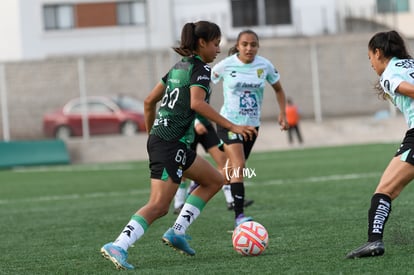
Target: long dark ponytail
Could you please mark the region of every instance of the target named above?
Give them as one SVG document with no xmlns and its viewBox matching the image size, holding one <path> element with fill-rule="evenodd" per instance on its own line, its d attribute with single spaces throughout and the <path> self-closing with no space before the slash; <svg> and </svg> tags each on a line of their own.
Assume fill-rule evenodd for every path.
<svg viewBox="0 0 414 275">
<path fill-rule="evenodd" d="M 215 39 L 221 37 L 221 31 L 218 25 L 214 23 L 207 21 L 200 21 L 193 23 L 187 23 L 182 27 L 180 46 L 178 47 L 174 47 L 173 50 L 182 56 L 190 56 L 194 54 L 198 49 L 198 40 L 199 38 L 203 39 L 207 42 L 213 41 Z"/>
<path fill-rule="evenodd" d="M 403 39 L 396 31 L 392 30 L 392 31 L 376 33 L 370 40 L 368 44 L 368 48 L 373 52 L 378 49 L 382 52 L 385 58 L 389 58 L 396 57 L 400 59 L 411 59 L 412 57 L 408 52 Z"/>
<path fill-rule="evenodd" d="M 395 57 L 401 59 L 410 59 L 412 58 L 408 51 L 404 40 L 399 33 L 393 30 L 386 32 L 379 32 L 374 35 L 370 40 L 368 44 L 368 49 L 373 52 L 378 49 L 382 53 L 385 58 L 390 58 Z M 385 100 L 387 99 L 387 95 L 383 90 L 381 86 L 379 80 L 375 85 L 375 90 L 377 90 L 379 97 Z"/>
</svg>

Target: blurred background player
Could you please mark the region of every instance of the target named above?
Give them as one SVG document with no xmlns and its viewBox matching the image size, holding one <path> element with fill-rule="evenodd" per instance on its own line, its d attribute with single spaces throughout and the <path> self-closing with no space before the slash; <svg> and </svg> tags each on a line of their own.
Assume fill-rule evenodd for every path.
<svg viewBox="0 0 414 275">
<path fill-rule="evenodd" d="M 184 177 L 183 177 L 175 195 L 174 198 L 173 206 L 174 208 L 173 214 L 179 214 L 184 204 L 188 194 L 187 192 L 188 184 L 189 180 L 188 180 Z"/>
<path fill-rule="evenodd" d="M 102 255 L 113 262 L 118 269 L 134 269 L 134 266 L 127 262 L 128 255 L 127 251 L 137 240 L 141 238 L 152 223 L 159 218 L 166 215 L 183 176 L 196 180 L 200 185 L 187 199 L 173 226 L 164 233 L 162 241 L 181 253 L 189 255 L 195 255 L 195 251 L 188 245 L 186 230 L 200 214 L 206 204 L 221 188 L 224 180 L 222 175 L 206 160 L 195 153 L 189 146 L 193 140 L 194 134 L 193 124 L 196 113 L 200 113 L 217 124 L 250 138 L 258 132 L 252 127 L 235 125 L 220 115 L 207 103 L 210 95 L 210 67 L 206 64 L 213 61 L 220 51 L 221 30 L 216 24 L 206 21 L 200 21 L 195 23 L 186 23 L 182 29 L 180 46 L 173 49 L 182 57 L 152 90 L 145 100 L 145 109 L 146 128 L 149 133 L 147 147 L 149 157 L 151 177 L 151 189 L 148 202 L 135 213 L 115 241 L 105 244 L 101 249 Z M 158 112 L 155 110 L 160 101 Z"/>
<path fill-rule="evenodd" d="M 197 152 L 197 148 L 198 144 L 201 144 L 206 152 L 210 154 L 217 166 L 218 171 L 222 172 L 225 180 L 224 167 L 226 163 L 226 156 L 222 149 L 220 148 L 223 144 L 218 137 L 215 129 L 211 122 L 205 118 L 197 114 L 194 124 L 195 134 L 194 142 L 190 145 L 192 149 Z M 199 185 L 192 180 L 187 190 L 187 181 L 183 180 L 174 198 L 174 215 L 179 213 L 187 195 L 190 193 Z M 228 211 L 229 210 L 233 210 L 234 206 L 233 207 L 234 200 L 230 188 L 229 182 L 227 180 L 222 188 L 225 198 Z M 254 201 L 245 199 L 244 206 L 247 207 L 254 203 Z"/>
<path fill-rule="evenodd" d="M 300 113 L 298 107 L 294 104 L 292 99 L 288 97 L 286 104 L 286 118 L 289 125 L 289 127 L 287 131 L 288 133 L 288 140 L 290 145 L 293 145 L 293 135 L 295 134 L 299 143 L 299 144 L 303 144 L 303 141 L 299 125 L 300 117 Z"/>
<path fill-rule="evenodd" d="M 376 86 L 382 98 L 390 101 L 403 113 L 409 128 L 399 148 L 383 173 L 381 178 L 371 199 L 371 205 L 368 212 L 368 239 L 366 243 L 347 254 L 347 258 L 357 258 L 371 256 L 379 256 L 384 254 L 385 250 L 383 240 L 384 229 L 392 208 L 392 201 L 398 197 L 400 193 L 414 178 L 414 76 L 414 60 L 408 52 L 403 38 L 395 31 L 376 33 L 370 40 L 368 44 L 368 56 L 372 67 L 378 75 L 380 79 Z"/>
<path fill-rule="evenodd" d="M 211 76 L 213 83 L 217 83 L 223 79 L 224 102 L 219 113 L 232 122 L 238 125 L 249 125 L 255 127 L 258 132 L 260 125 L 260 117 L 264 90 L 266 82 L 270 84 L 275 92 L 279 108 L 278 122 L 282 130 L 288 130 L 288 125 L 285 114 L 286 102 L 285 93 L 280 82 L 280 75 L 270 61 L 261 56 L 257 55 L 259 47 L 259 39 L 256 33 L 251 30 L 246 30 L 239 33 L 236 43 L 229 51 L 229 56 L 217 64 L 213 67 Z M 231 168 L 233 172 L 229 173 L 231 190 L 234 201 L 235 225 L 253 219 L 244 215 L 244 209 L 245 191 L 243 173 L 248 158 L 256 139 L 256 136 L 251 140 L 245 141 L 243 137 L 217 124 L 217 133 L 219 137 L 224 143 L 224 149 L 228 162 L 227 167 Z"/>
</svg>

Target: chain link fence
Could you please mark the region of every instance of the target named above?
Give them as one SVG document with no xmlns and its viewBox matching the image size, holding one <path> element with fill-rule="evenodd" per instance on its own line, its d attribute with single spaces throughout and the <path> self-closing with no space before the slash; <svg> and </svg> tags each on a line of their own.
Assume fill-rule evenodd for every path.
<svg viewBox="0 0 414 275">
<path fill-rule="evenodd" d="M 64 57 L 42 60 L 0 64 L 0 99 L 1 105 L 0 140 L 44 139 L 42 120 L 45 113 L 58 109 L 70 99 L 83 95 L 127 95 L 143 101 L 152 88 L 180 56 L 169 49 L 164 51 L 149 51 L 114 53 L 96 55 Z M 367 43 L 372 33 L 352 34 L 306 38 L 261 39 L 259 54 L 271 60 L 281 74 L 281 81 L 286 93 L 299 105 L 303 118 L 321 121 L 328 117 L 363 115 L 371 115 L 391 107 L 385 102 L 377 99 L 373 87 L 378 78 L 370 66 L 367 56 Z M 262 120 L 276 120 L 278 109 L 274 92 L 268 85 L 265 91 Z M 210 102 L 217 111 L 220 107 L 223 99 L 221 85 L 212 85 L 213 91 Z M 229 41 L 215 62 L 225 57 L 233 41 Z"/>
</svg>

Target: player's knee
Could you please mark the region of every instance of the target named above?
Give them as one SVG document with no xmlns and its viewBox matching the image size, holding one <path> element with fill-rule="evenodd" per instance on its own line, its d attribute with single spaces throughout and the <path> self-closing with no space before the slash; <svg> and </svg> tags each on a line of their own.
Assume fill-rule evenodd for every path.
<svg viewBox="0 0 414 275">
<path fill-rule="evenodd" d="M 218 189 L 216 190 L 220 190 L 225 182 L 225 178 L 224 177 L 221 173 L 217 173 L 215 177 L 214 178 L 213 183 L 215 187 L 216 188 Z"/>
</svg>

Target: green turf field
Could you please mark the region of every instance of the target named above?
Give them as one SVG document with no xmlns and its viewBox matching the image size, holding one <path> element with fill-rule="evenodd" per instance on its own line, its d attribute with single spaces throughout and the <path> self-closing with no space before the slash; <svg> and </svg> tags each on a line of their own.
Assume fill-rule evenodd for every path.
<svg viewBox="0 0 414 275">
<path fill-rule="evenodd" d="M 233 213 L 227 210 L 222 191 L 212 199 L 196 222 L 186 231 L 194 238 L 190 243 L 197 253 L 195 257 L 185 257 L 162 244 L 161 236 L 176 219 L 172 212 L 153 224 L 142 239 L 129 249 L 129 262 L 136 266 L 137 270 L 127 273 L 150 274 L 236 274 L 240 273 L 263 274 L 412 274 L 414 269 L 414 186 L 408 186 L 393 205 L 393 211 L 385 232 L 386 253 L 383 257 L 348 260 L 344 259 L 345 253 L 366 241 L 366 218 L 371 196 L 381 174 L 399 144 L 375 144 L 367 145 L 305 149 L 259 153 L 253 152 L 247 166 L 255 171 L 255 177 L 246 180 L 246 197 L 256 202 L 245 211 L 267 228 L 269 233 L 269 248 L 259 257 L 242 257 L 232 250 L 230 231 L 233 225 Z M 146 202 L 149 192 L 147 162 L 134 162 L 98 165 L 66 166 L 9 170 L 0 171 L 0 274 L 119 274 L 112 264 L 101 257 L 99 250 L 102 245 L 116 238 L 133 213 Z"/>
</svg>

